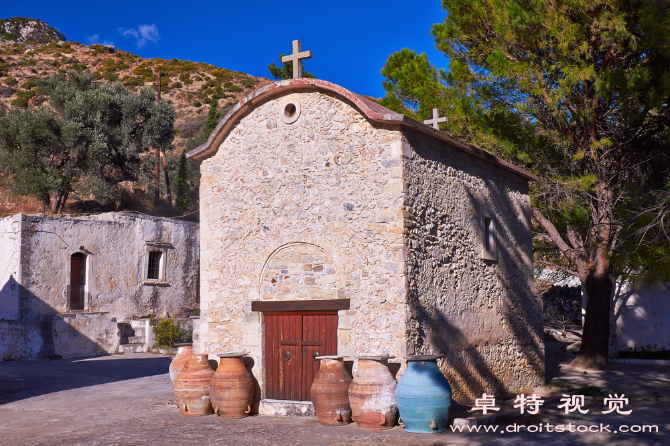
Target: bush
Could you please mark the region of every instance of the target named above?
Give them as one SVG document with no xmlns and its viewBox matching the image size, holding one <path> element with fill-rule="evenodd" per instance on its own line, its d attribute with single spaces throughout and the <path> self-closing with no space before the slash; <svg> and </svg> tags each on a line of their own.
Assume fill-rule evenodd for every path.
<svg viewBox="0 0 670 446">
<path fill-rule="evenodd" d="M 110 72 L 107 71 L 103 73 L 104 80 L 105 79 L 112 82 L 117 81 L 119 80 L 119 76 L 117 74 Z"/>
<path fill-rule="evenodd" d="M 129 76 L 124 76 L 122 79 L 124 86 L 144 86 L 144 82 L 141 78 L 137 77 Z"/>
<path fill-rule="evenodd" d="M 14 86 L 18 84 L 18 82 L 16 78 L 12 77 L 7 77 L 6 79 L 5 77 L 4 83 L 9 86 Z"/>
<path fill-rule="evenodd" d="M 233 92 L 241 92 L 244 90 L 230 82 L 227 82 L 223 84 L 223 87 L 227 89 L 228 91 Z"/>
<path fill-rule="evenodd" d="M 187 73 L 183 73 L 179 75 L 179 80 L 183 83 L 187 85 L 192 84 L 193 82 L 190 78 L 189 74 Z"/>
<path fill-rule="evenodd" d="M 19 98 L 11 101 L 11 105 L 16 107 L 23 108 L 27 108 L 28 104 L 27 100 L 23 98 Z"/>
<path fill-rule="evenodd" d="M 246 88 L 251 88 L 255 87 L 257 83 L 254 79 L 250 78 L 246 78 L 241 81 L 242 85 Z"/>
<path fill-rule="evenodd" d="M 29 90 L 40 85 L 41 83 L 40 79 L 36 78 L 31 78 L 23 84 L 21 86 L 22 89 Z"/>
<path fill-rule="evenodd" d="M 200 101 L 196 100 L 193 104 L 194 107 L 198 108 L 202 106 L 202 103 Z"/>
<path fill-rule="evenodd" d="M 156 344 L 160 346 L 170 347 L 174 347 L 174 344 L 178 342 L 186 333 L 181 327 L 179 322 L 172 319 L 164 319 L 154 324 L 152 328 L 154 332 Z"/>
<path fill-rule="evenodd" d="M 30 90 L 28 91 L 17 91 L 16 93 L 19 98 L 23 98 L 27 100 L 31 99 L 32 97 L 36 96 L 36 92 L 34 90 Z"/>
</svg>

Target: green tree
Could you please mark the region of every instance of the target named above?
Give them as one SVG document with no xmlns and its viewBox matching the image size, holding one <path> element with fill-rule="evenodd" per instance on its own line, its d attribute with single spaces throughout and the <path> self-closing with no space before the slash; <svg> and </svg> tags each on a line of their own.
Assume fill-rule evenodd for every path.
<svg viewBox="0 0 670 446">
<path fill-rule="evenodd" d="M 170 104 L 165 101 L 156 104 L 154 93 L 149 89 L 142 89 L 137 93 L 125 89 L 121 83 L 93 83 L 89 72 L 71 72 L 67 75 L 55 75 L 44 81 L 43 90 L 46 100 L 40 107 L 23 109 L 14 107 L 0 117 L 0 163 L 4 186 L 17 194 L 34 196 L 41 200 L 45 209 L 55 213 L 61 212 L 70 193 L 93 194 L 98 201 L 104 204 L 115 200 L 119 195 L 119 182 L 138 179 L 142 153 L 157 146 L 164 150 L 169 147 L 174 137 L 173 125 L 176 115 Z"/>
<path fill-rule="evenodd" d="M 218 108 L 218 100 L 224 96 L 221 85 L 219 83 L 215 89 L 214 93 L 212 95 L 207 120 L 205 124 L 205 136 L 209 136 L 213 131 L 216 127 L 218 123 L 221 118 L 221 114 Z"/>
<path fill-rule="evenodd" d="M 391 56 L 384 69 L 387 106 L 398 108 L 408 106 L 422 118 L 428 117 L 428 110 L 435 106 L 450 117 L 446 131 L 532 169 L 540 178 L 531 195 L 538 261 L 551 264 L 578 275 L 587 293 L 586 319 L 581 347 L 575 365 L 598 368 L 607 364 L 610 304 L 615 278 L 625 273 L 662 272 L 647 260 L 649 255 L 662 258 L 634 239 L 636 210 L 657 195 L 649 192 L 662 190 L 668 175 L 668 142 L 670 118 L 670 52 L 669 1 L 577 0 L 442 0 L 448 15 L 443 23 L 432 26 L 436 47 L 450 59 L 448 72 L 429 65 L 425 56 L 404 50 Z"/>
<path fill-rule="evenodd" d="M 186 150 L 182 150 L 179 161 L 179 164 L 177 176 L 177 191 L 176 200 L 175 204 L 177 208 L 182 209 L 187 209 L 188 205 L 188 194 L 189 190 L 187 180 L 187 165 Z"/>
<path fill-rule="evenodd" d="M 292 79 L 293 75 L 293 62 L 285 63 L 282 62 L 282 58 L 286 55 L 280 53 L 279 58 L 279 63 L 283 65 L 278 65 L 273 62 L 270 64 L 268 64 L 268 68 L 273 76 L 275 80 Z M 302 74 L 302 78 L 315 78 L 315 75 L 307 71 L 303 67 Z"/>
</svg>

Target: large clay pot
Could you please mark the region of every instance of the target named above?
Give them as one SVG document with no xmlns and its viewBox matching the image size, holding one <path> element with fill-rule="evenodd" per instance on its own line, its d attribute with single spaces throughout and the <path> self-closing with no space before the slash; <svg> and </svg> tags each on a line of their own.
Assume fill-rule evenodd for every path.
<svg viewBox="0 0 670 446">
<path fill-rule="evenodd" d="M 407 369 L 399 381 L 396 390 L 397 403 L 401 419 L 406 431 L 417 433 L 434 433 L 446 431 L 447 426 L 447 420 L 451 402 L 452 390 L 447 380 L 439 369 L 436 361 L 440 356 L 417 355 L 406 357 L 408 364 Z"/>
<path fill-rule="evenodd" d="M 214 413 L 211 402 L 210 395 L 210 382 L 214 371 L 209 364 L 207 354 L 192 354 L 188 356 L 186 364 L 177 378 L 174 385 L 174 392 L 177 402 L 183 414 L 191 416 L 208 415 Z"/>
<path fill-rule="evenodd" d="M 387 356 L 368 357 L 358 357 L 358 369 L 355 377 L 352 381 L 349 390 L 349 398 L 353 419 L 359 428 L 374 430 L 390 429 L 397 423 L 398 415 L 395 391 L 397 383 L 395 379 L 388 368 L 388 359 L 394 358 Z"/>
<path fill-rule="evenodd" d="M 351 421 L 351 408 L 349 402 L 348 392 L 352 380 L 344 365 L 343 357 L 339 356 L 320 356 L 315 358 L 321 360 L 320 367 L 315 377 L 310 390 L 312 400 L 316 417 L 320 424 L 328 426 L 336 426 L 349 424 Z"/>
<path fill-rule="evenodd" d="M 246 368 L 242 359 L 247 353 L 223 353 L 218 355 L 220 359 L 219 365 L 211 380 L 210 386 L 212 405 L 216 414 L 222 418 L 241 418 L 245 417 L 250 413 L 254 392 L 254 381 L 252 376 Z"/>
<path fill-rule="evenodd" d="M 170 364 L 169 368 L 169 372 L 170 378 L 173 384 L 173 386 L 178 375 L 182 370 L 187 361 L 188 356 L 192 354 L 192 343 L 186 343 L 184 344 L 175 344 L 178 348 L 177 353 Z"/>
</svg>

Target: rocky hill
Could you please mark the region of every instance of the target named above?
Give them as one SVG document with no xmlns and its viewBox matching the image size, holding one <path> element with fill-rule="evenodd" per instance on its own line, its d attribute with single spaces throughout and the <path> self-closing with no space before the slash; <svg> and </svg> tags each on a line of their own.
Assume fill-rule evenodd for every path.
<svg viewBox="0 0 670 446">
<path fill-rule="evenodd" d="M 51 26 L 40 20 L 20 17 L 13 17 L 9 19 L 0 19 L 0 41 L 12 43 L 26 43 L 45 44 L 53 42 L 64 41 L 65 39 L 64 35 Z"/>
<path fill-rule="evenodd" d="M 120 81 L 129 89 L 136 89 L 145 86 L 156 88 L 157 72 L 163 73 L 161 84 L 162 98 L 171 101 L 177 113 L 175 150 L 184 149 L 187 139 L 195 136 L 206 120 L 212 95 L 217 84 L 221 84 L 225 95 L 218 102 L 218 108 L 223 109 L 231 107 L 253 90 L 270 83 L 271 81 L 208 64 L 175 59 L 146 59 L 128 52 L 101 45 L 83 45 L 76 42 L 59 41 L 46 44 L 14 43 L 0 44 L 0 112 L 11 106 L 22 107 L 38 105 L 41 101 L 39 83 L 36 79 L 47 77 L 55 73 L 71 70 L 90 70 L 95 78 L 102 82 Z"/>
</svg>

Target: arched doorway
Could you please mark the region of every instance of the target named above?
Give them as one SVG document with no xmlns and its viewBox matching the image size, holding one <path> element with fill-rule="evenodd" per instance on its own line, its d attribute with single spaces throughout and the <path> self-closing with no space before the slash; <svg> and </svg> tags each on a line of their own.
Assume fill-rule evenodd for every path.
<svg viewBox="0 0 670 446">
<path fill-rule="evenodd" d="M 71 255 L 70 274 L 70 306 L 69 304 L 70 310 L 81 310 L 85 309 L 85 299 L 86 275 L 86 255 L 82 253 L 76 253 Z"/>
</svg>

